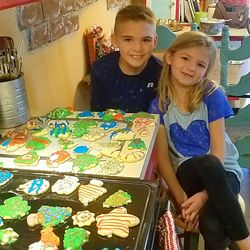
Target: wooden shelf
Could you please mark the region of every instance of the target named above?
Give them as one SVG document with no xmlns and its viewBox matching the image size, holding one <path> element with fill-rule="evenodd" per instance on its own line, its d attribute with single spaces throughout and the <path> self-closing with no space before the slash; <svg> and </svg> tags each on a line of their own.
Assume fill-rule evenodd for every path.
<svg viewBox="0 0 250 250">
<path fill-rule="evenodd" d="M 6 9 L 22 5 L 28 4 L 30 3 L 40 1 L 38 0 L 0 0 L 0 10 Z"/>
</svg>

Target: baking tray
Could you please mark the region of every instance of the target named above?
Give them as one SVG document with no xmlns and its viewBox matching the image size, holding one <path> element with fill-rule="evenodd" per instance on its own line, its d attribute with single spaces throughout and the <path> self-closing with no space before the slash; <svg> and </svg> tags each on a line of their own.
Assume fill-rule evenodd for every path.
<svg viewBox="0 0 250 250">
<path fill-rule="evenodd" d="M 159 207 L 158 206 L 158 183 L 156 182 L 137 180 L 133 178 L 109 178 L 97 176 L 90 176 L 76 175 L 79 179 L 81 184 L 88 184 L 91 179 L 95 178 L 103 181 L 103 187 L 107 188 L 107 193 L 100 197 L 95 201 L 86 206 L 80 203 L 78 199 L 78 189 L 72 195 L 57 195 L 50 190 L 46 193 L 38 196 L 31 196 L 17 190 L 17 187 L 27 181 L 35 178 L 42 177 L 50 181 L 51 186 L 59 179 L 63 178 L 63 176 L 55 173 L 51 174 L 36 173 L 11 171 L 14 175 L 11 181 L 0 187 L 0 205 L 5 199 L 17 194 L 27 201 L 31 207 L 30 213 L 36 213 L 41 205 L 60 206 L 70 206 L 73 210 L 72 215 L 76 214 L 77 211 L 86 210 L 93 212 L 97 215 L 110 212 L 113 208 L 103 208 L 102 205 L 106 198 L 120 189 L 129 193 L 132 197 L 132 203 L 125 206 L 130 214 L 137 216 L 140 220 L 140 224 L 129 229 L 129 236 L 123 239 L 114 235 L 110 238 L 97 235 L 96 221 L 89 226 L 83 228 L 91 232 L 89 242 L 84 245 L 82 249 L 91 250 L 101 250 L 106 247 L 111 250 L 118 248 L 122 250 L 126 249 L 136 250 L 151 249 L 153 244 L 155 229 L 155 225 L 157 220 Z M 11 221 L 5 220 L 3 228 L 12 227 L 19 235 L 18 241 L 8 246 L 0 246 L 0 249 L 17 250 L 21 250 L 28 249 L 29 245 L 40 240 L 40 234 L 41 226 L 37 226 L 33 228 L 28 227 L 25 216 L 23 219 Z M 72 218 L 70 217 L 65 224 L 61 224 L 54 228 L 54 231 L 59 238 L 61 243 L 59 249 L 63 249 L 63 237 L 65 229 L 69 227 L 74 227 Z"/>
</svg>

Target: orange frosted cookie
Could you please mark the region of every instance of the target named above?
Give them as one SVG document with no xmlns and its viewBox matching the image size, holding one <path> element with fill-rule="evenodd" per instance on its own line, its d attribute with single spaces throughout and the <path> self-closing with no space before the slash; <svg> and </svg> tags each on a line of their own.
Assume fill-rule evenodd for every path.
<svg viewBox="0 0 250 250">
<path fill-rule="evenodd" d="M 65 162 L 71 158 L 70 154 L 67 151 L 63 150 L 59 150 L 55 152 L 50 155 L 48 160 L 46 162 L 48 166 L 53 167 L 57 167 L 61 164 Z"/>
</svg>

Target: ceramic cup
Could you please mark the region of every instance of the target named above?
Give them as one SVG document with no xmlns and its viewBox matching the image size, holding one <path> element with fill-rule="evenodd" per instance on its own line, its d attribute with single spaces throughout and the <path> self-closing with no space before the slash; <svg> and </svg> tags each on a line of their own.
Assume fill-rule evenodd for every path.
<svg viewBox="0 0 250 250">
<path fill-rule="evenodd" d="M 198 27 L 200 25 L 200 21 L 203 20 L 205 20 L 208 16 L 208 12 L 196 12 L 194 13 L 195 19 L 195 23 L 197 23 Z"/>
</svg>

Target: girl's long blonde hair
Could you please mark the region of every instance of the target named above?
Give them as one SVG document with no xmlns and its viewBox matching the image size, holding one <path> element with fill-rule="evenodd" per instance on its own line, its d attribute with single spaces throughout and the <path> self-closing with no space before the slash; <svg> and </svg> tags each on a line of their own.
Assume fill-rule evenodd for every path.
<svg viewBox="0 0 250 250">
<path fill-rule="evenodd" d="M 209 52 L 210 56 L 210 62 L 208 66 L 207 70 L 202 81 L 194 85 L 192 89 L 187 93 L 186 105 L 188 112 L 193 112 L 201 102 L 205 94 L 209 94 L 219 87 L 218 83 L 212 81 L 207 79 L 207 75 L 210 71 L 214 65 L 216 56 L 216 48 L 212 39 L 201 32 L 195 31 L 189 31 L 191 32 L 186 32 L 177 37 L 174 43 L 168 48 L 168 52 L 173 53 L 179 50 L 198 46 L 202 46 L 207 48 Z M 168 65 L 166 61 L 164 56 L 162 73 L 159 82 L 158 90 L 159 102 L 159 107 L 162 112 L 166 104 L 173 99 L 173 96 L 175 91 L 173 86 L 171 82 L 171 65 Z"/>
</svg>

